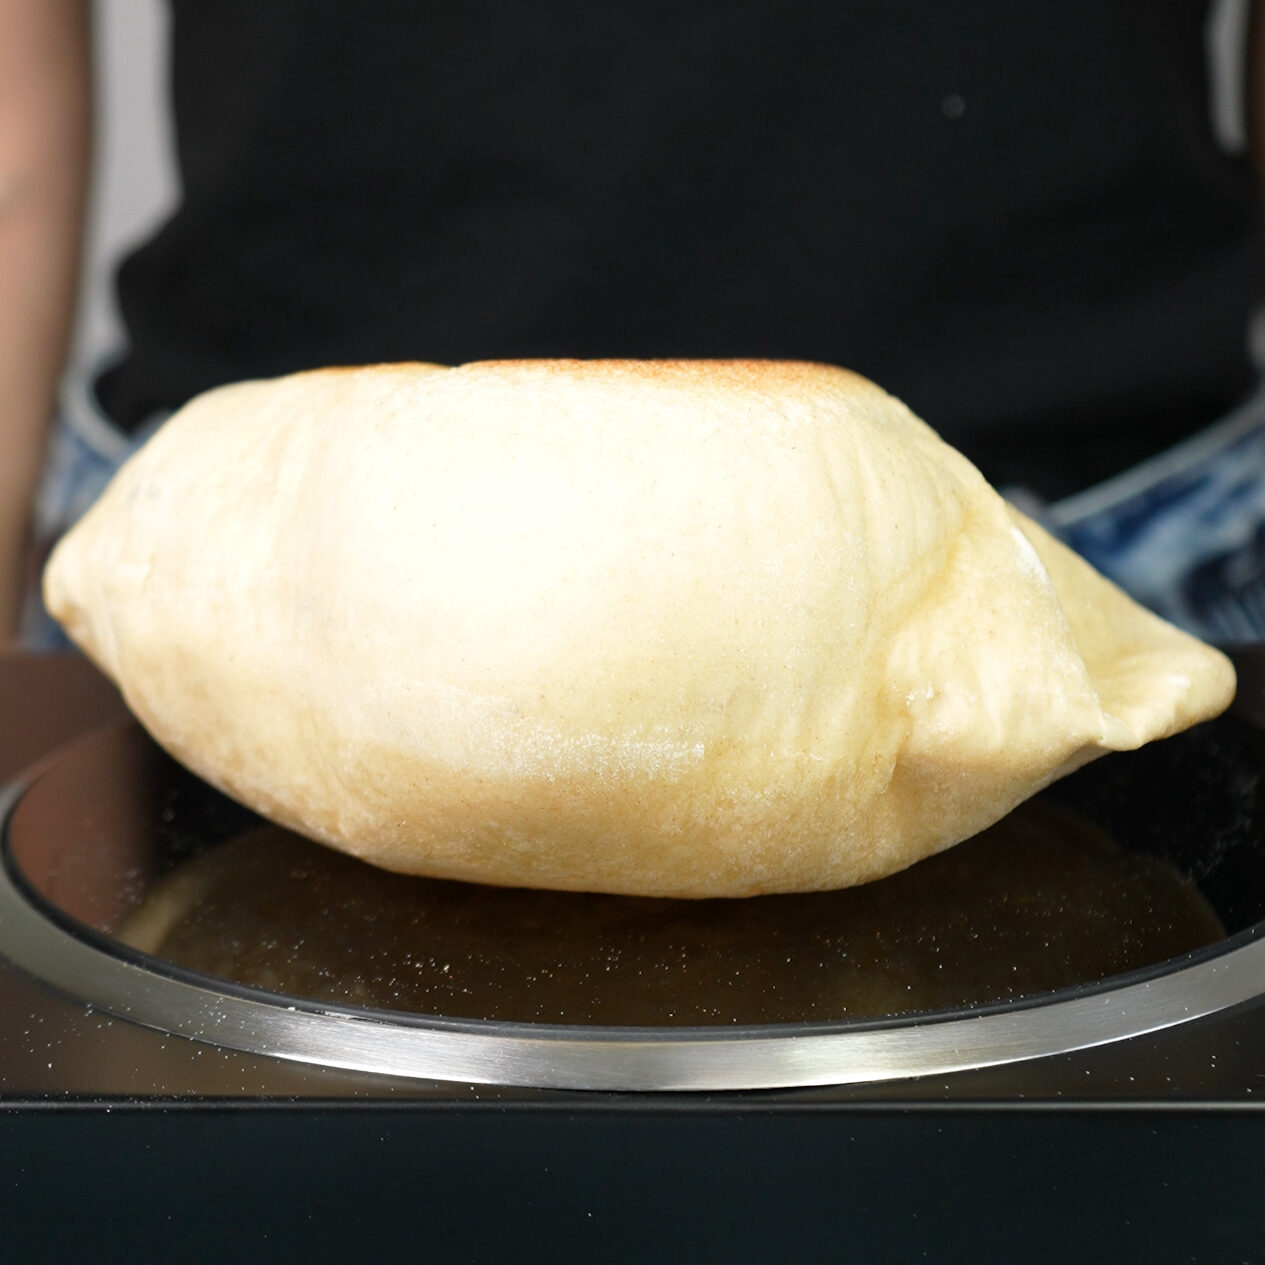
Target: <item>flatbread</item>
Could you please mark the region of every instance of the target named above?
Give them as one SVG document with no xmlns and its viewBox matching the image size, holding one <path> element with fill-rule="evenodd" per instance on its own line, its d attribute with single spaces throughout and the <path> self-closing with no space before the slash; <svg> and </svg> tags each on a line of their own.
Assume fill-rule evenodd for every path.
<svg viewBox="0 0 1265 1265">
<path fill-rule="evenodd" d="M 45 578 L 48 605 L 164 747 L 208 780 L 279 823 L 393 870 L 489 883 L 688 898 L 839 888 L 888 874 L 981 830 L 1044 785 L 1106 751 L 1134 747 L 1221 712 L 1234 692 L 1227 659 L 1143 610 L 996 495 L 970 463 L 879 387 L 839 368 L 779 362 L 526 362 L 326 370 L 220 388 L 196 399 L 166 424 L 55 551 Z"/>
</svg>

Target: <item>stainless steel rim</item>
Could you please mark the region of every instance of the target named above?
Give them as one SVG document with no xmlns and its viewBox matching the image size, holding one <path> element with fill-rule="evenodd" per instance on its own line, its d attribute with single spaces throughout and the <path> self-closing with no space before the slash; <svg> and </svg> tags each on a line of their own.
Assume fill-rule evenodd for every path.
<svg viewBox="0 0 1265 1265">
<path fill-rule="evenodd" d="M 98 947 L 54 922 L 30 903 L 6 867 L 0 867 L 0 952 L 25 971 L 100 1010 L 164 1032 L 256 1054 L 395 1077 L 542 1088 L 620 1091 L 713 1091 L 809 1087 L 939 1075 L 1071 1052 L 1172 1027 L 1253 999 L 1265 988 L 1265 939 L 1257 938 L 1167 973 L 1060 999 L 1037 1001 L 966 1017 L 895 1020 L 889 1023 L 712 1028 L 587 1028 L 431 1018 L 380 1011 L 341 1010 L 289 998 L 269 998 L 176 976 Z"/>
</svg>

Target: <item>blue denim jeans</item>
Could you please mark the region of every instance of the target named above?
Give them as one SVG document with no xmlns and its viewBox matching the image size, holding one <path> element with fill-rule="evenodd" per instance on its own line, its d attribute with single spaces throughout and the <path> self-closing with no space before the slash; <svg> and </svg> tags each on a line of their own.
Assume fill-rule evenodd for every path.
<svg viewBox="0 0 1265 1265">
<path fill-rule="evenodd" d="M 1265 387 L 1224 419 L 1181 444 L 1100 485 L 1044 508 L 1038 515 L 1044 524 L 1109 578 L 1166 619 L 1210 641 L 1227 643 L 1265 640 L 1265 391 Z"/>
<path fill-rule="evenodd" d="M 123 463 L 157 429 L 163 418 L 159 416 L 134 437 L 122 433 L 102 412 L 92 396 L 87 377 L 71 380 L 66 389 L 61 407 L 50 430 L 42 476 L 36 494 L 32 531 L 41 568 L 54 543 L 92 506 Z M 53 651 L 69 648 L 71 642 L 46 609 L 37 589 L 24 596 L 19 637 L 22 647 L 36 651 Z"/>
</svg>

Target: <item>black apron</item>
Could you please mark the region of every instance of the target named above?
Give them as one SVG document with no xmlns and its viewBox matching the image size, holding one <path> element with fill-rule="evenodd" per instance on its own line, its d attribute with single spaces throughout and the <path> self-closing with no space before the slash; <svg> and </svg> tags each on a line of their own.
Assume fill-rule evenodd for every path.
<svg viewBox="0 0 1265 1265">
<path fill-rule="evenodd" d="M 1261 274 L 1250 175 L 1243 160 L 1220 152 L 1209 129 L 1204 3 L 1174 0 L 924 0 L 753 0 L 422 4 L 421 0 L 173 0 L 173 93 L 184 200 L 168 224 L 124 264 L 118 288 L 131 348 L 98 388 L 109 413 L 126 429 L 220 382 L 332 363 L 532 356 L 770 356 L 828 360 L 860 371 L 903 398 L 997 482 L 1021 480 L 1050 496 L 1096 480 L 1210 421 L 1245 391 L 1251 378 L 1244 331 Z"/>
</svg>

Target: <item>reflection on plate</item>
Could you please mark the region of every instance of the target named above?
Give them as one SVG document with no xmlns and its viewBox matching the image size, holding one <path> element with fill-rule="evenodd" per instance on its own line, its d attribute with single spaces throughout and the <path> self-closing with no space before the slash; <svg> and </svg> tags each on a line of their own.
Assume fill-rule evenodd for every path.
<svg viewBox="0 0 1265 1265">
<path fill-rule="evenodd" d="M 1153 855 L 1125 850 L 1072 810 L 1035 800 L 977 838 L 880 882 L 842 892 L 691 902 L 492 888 L 389 874 L 270 826 L 260 826 L 185 861 L 157 882 L 114 934 L 122 942 L 181 967 L 250 986 L 318 1001 L 462 1018 L 614 1025 L 710 1025 L 863 1019 L 1011 1001 L 1145 967 L 1214 942 L 1226 933 L 1209 904 L 1175 866 Z"/>
</svg>

